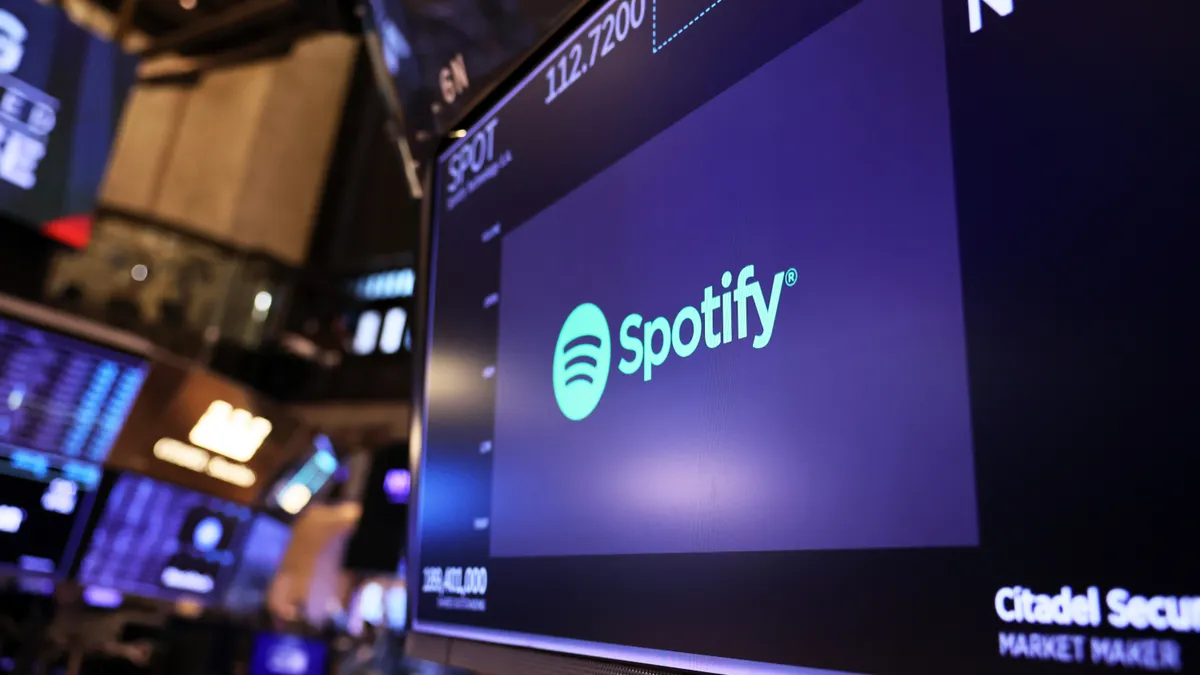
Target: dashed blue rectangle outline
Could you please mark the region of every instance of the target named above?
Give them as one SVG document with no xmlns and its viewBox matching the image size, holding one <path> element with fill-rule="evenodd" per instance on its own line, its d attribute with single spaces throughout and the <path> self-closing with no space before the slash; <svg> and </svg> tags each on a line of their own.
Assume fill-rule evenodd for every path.
<svg viewBox="0 0 1200 675">
<path fill-rule="evenodd" d="M 657 35 L 657 0 L 651 0 L 652 6 L 652 53 L 657 53 L 711 11 L 725 0 L 716 0 L 710 5 L 690 20 L 659 45 Z"/>
</svg>

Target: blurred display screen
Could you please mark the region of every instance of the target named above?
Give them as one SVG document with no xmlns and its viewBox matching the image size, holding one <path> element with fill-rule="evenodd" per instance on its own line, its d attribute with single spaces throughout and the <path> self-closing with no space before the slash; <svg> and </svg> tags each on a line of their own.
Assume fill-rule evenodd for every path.
<svg viewBox="0 0 1200 675">
<path fill-rule="evenodd" d="M 280 481 L 273 495 L 274 506 L 291 516 L 299 514 L 335 475 L 339 465 L 335 451 L 327 436 L 320 434 L 314 437 L 312 453 L 298 468 Z"/>
<path fill-rule="evenodd" d="M 434 174 L 427 344 L 417 346 L 424 369 L 414 600 L 416 631 L 711 672 L 990 673 L 1112 672 L 1113 668 L 1200 672 L 1200 577 L 1179 544 L 1190 537 L 1196 393 L 1182 354 L 1200 340 L 1181 289 L 1196 260 L 1179 237 L 1200 214 L 1198 147 L 1200 3 L 1195 1 L 807 0 L 803 2 L 596 0 L 444 141 Z"/>
<path fill-rule="evenodd" d="M 258 504 L 281 471 L 300 453 L 312 435 L 289 411 L 245 387 L 220 377 L 201 367 L 184 367 L 158 362 L 154 366 L 108 462 L 111 467 L 150 476 L 248 505 Z"/>
<path fill-rule="evenodd" d="M 28 452 L 8 453 L 0 452 L 0 570 L 63 578 L 72 565 L 87 524 L 101 479 L 101 470 L 95 465 Z"/>
<path fill-rule="evenodd" d="M 36 228 L 62 216 L 92 212 L 128 90 L 135 81 L 136 59 L 123 53 L 117 46 L 94 37 L 71 22 L 60 8 L 30 0 L 6 0 L 0 8 L 0 211 Z"/>
<path fill-rule="evenodd" d="M 105 461 L 135 402 L 148 370 L 148 363 L 142 358 L 86 342 L 0 316 L 0 451 L 35 451 L 98 462 Z"/>
<path fill-rule="evenodd" d="M 249 675 L 324 675 L 327 667 L 328 649 L 324 642 L 316 639 L 276 633 L 261 633 L 256 636 L 250 663 Z"/>
<path fill-rule="evenodd" d="M 250 614 L 258 611 L 264 606 L 270 586 L 287 550 L 292 534 L 289 526 L 269 516 L 260 514 L 256 516 L 241 547 L 237 568 L 226 590 L 224 606 L 231 612 L 242 614 Z"/>
<path fill-rule="evenodd" d="M 170 601 L 183 597 L 196 598 L 209 602 L 220 597 L 234 570 L 243 537 L 253 515 L 249 508 L 134 474 L 122 474 L 117 477 L 107 498 L 104 509 L 91 534 L 78 576 L 81 583 L 111 588 L 126 594 Z"/>
</svg>

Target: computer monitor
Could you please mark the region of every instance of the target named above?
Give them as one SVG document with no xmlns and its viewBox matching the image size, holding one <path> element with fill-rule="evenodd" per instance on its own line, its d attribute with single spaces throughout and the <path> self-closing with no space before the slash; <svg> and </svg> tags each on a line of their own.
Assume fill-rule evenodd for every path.
<svg viewBox="0 0 1200 675">
<path fill-rule="evenodd" d="M 69 216 L 90 216 L 108 163 L 109 150 L 118 127 L 127 93 L 136 80 L 137 57 L 125 54 L 118 45 L 92 35 L 73 23 L 61 7 L 32 0 L 6 0 L 0 10 L 0 139 L 0 215 L 53 235 L 57 219 Z"/>
<path fill-rule="evenodd" d="M 103 472 L 98 466 L 44 455 L 0 452 L 0 572 L 59 580 L 68 575 L 87 527 Z"/>
<path fill-rule="evenodd" d="M 58 580 L 70 573 L 104 476 L 101 465 L 123 427 L 149 368 L 144 345 L 134 340 L 8 297 L 0 297 L 0 570 Z"/>
<path fill-rule="evenodd" d="M 1197 147 L 1197 2 L 934 0 L 599 0 L 588 3 L 446 136 L 434 167 L 419 279 L 418 383 L 412 441 L 418 448 L 415 527 L 409 543 L 416 655 L 495 674 L 573 670 L 571 657 L 653 668 L 726 673 L 1106 673 L 1116 666 L 1188 671 L 1200 651 L 1200 583 L 1186 549 L 1192 517 L 1195 390 L 1182 355 L 1199 340 L 1186 298 L 1196 257 L 1180 237 L 1200 214 Z"/>
<path fill-rule="evenodd" d="M 93 342 L 25 320 L 7 316 L 0 310 L 0 453 L 23 456 L 55 455 L 91 463 L 104 463 L 137 399 L 149 368 L 148 358 Z"/>
<path fill-rule="evenodd" d="M 185 597 L 208 605 L 219 602 L 236 566 L 243 539 L 253 514 L 250 508 L 132 473 L 122 473 L 115 476 L 103 510 L 91 533 L 78 573 L 81 585 L 114 589 L 128 595 L 172 602 Z"/>
</svg>

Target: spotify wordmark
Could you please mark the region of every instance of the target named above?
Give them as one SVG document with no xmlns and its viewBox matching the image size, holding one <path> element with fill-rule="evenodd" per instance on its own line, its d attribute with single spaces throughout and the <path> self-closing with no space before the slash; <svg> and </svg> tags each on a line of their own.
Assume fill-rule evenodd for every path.
<svg viewBox="0 0 1200 675">
<path fill-rule="evenodd" d="M 629 314 L 619 326 L 620 347 L 629 353 L 618 362 L 620 372 L 630 376 L 642 370 L 643 381 L 652 381 L 654 369 L 663 365 L 672 351 L 680 358 L 687 358 L 699 348 L 701 340 L 708 349 L 751 337 L 754 349 L 764 349 L 772 339 L 782 288 L 796 284 L 797 274 L 794 268 L 774 275 L 768 296 L 755 278 L 754 265 L 741 268 L 734 288 L 732 272 L 726 271 L 720 280 L 724 292 L 714 294 L 714 286 L 706 286 L 700 307 L 686 306 L 677 312 L 673 321 L 664 316 L 648 319 L 637 313 Z M 554 356 L 553 379 L 555 398 L 563 414 L 570 420 L 579 421 L 589 416 L 598 405 L 606 387 L 612 358 L 609 326 L 603 311 L 595 304 L 585 302 L 571 312 L 560 331 Z M 751 303 L 758 320 L 757 330 L 752 332 L 749 323 Z"/>
</svg>

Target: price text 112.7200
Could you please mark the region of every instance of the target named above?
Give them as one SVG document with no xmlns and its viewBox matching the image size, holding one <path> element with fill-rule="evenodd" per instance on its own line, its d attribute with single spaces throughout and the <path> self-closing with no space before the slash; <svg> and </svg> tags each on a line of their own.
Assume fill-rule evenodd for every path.
<svg viewBox="0 0 1200 675">
<path fill-rule="evenodd" d="M 545 100 L 546 104 L 552 103 L 602 58 L 607 55 L 643 24 L 646 17 L 646 0 L 622 0 L 614 5 L 607 14 L 597 19 L 586 34 L 586 38 L 581 38 L 569 47 L 556 62 L 552 62 L 547 66 L 545 74 L 548 84 L 548 94 Z"/>
</svg>

